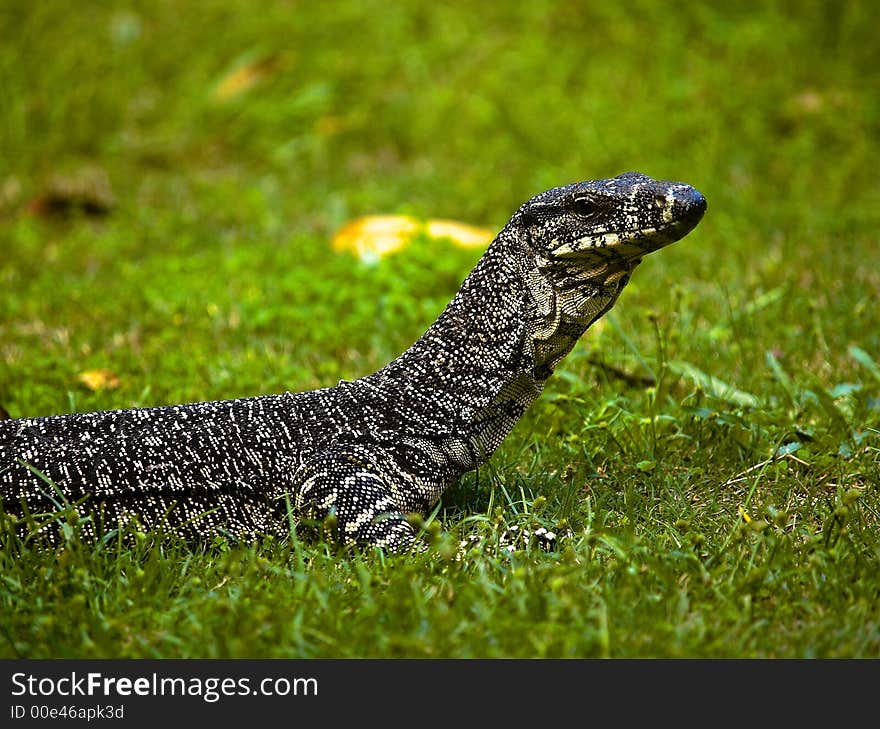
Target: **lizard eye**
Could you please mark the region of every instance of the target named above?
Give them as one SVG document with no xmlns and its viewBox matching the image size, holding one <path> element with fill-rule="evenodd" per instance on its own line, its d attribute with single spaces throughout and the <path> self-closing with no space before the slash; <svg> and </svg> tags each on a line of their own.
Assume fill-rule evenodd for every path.
<svg viewBox="0 0 880 729">
<path fill-rule="evenodd" d="M 596 212 L 597 207 L 595 203 L 591 198 L 584 196 L 574 197 L 571 207 L 574 213 L 583 217 L 588 217 Z"/>
</svg>

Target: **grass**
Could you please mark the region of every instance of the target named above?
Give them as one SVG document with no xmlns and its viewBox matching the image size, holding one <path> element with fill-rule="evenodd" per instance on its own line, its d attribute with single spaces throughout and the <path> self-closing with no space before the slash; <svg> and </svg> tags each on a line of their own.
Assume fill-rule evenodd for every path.
<svg viewBox="0 0 880 729">
<path fill-rule="evenodd" d="M 402 212 L 499 228 L 520 202 L 548 186 L 635 170 L 694 183 L 710 201 L 706 218 L 690 237 L 644 262 L 613 312 L 584 338 L 488 466 L 448 493 L 429 528 L 436 548 L 417 558 L 336 552 L 328 544 L 290 540 L 188 549 L 162 534 L 138 534 L 130 543 L 82 544 L 75 536 L 59 551 L 39 551 L 7 537 L 0 555 L 0 655 L 8 657 L 481 657 L 536 656 L 875 657 L 880 655 L 880 322 L 879 189 L 872 160 L 880 156 L 880 52 L 869 2 L 824 3 L 498 3 L 475 10 L 415 2 L 272 5 L 257 13 L 237 0 L 192 4 L 151 0 L 125 4 L 4 3 L 0 18 L 0 403 L 14 417 L 213 399 L 318 387 L 374 371 L 410 344 L 446 304 L 480 253 L 425 240 L 372 266 L 330 251 L 329 237 L 357 214 Z M 510 526 L 545 526 L 566 534 L 555 552 L 498 550 L 497 539 Z M 91 368 L 112 370 L 120 387 L 91 391 L 77 378 Z M 98 202 L 107 214 L 49 212 L 78 193 Z M 463 538 L 473 544 L 459 560 L 453 554 Z"/>
</svg>

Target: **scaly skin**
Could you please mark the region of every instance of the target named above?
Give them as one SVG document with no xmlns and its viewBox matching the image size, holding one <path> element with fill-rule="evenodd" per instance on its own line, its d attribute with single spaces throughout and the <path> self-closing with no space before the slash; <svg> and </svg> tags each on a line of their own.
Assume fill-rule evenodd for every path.
<svg viewBox="0 0 880 729">
<path fill-rule="evenodd" d="M 335 516 L 339 535 L 345 543 L 366 543 L 401 552 L 417 543 L 406 513 L 427 511 L 460 476 L 488 459 L 528 406 L 539 396 L 549 375 L 586 329 L 611 308 L 643 256 L 683 237 L 700 221 L 706 206 L 704 198 L 690 186 L 629 173 L 614 178 L 578 183 L 549 190 L 524 203 L 494 240 L 437 321 L 403 354 L 376 373 L 326 389 L 203 403 L 0 421 L 0 491 L 6 511 L 15 515 L 53 513 L 66 500 L 85 517 L 84 534 L 95 537 L 135 516 L 144 528 L 165 527 L 196 540 L 220 534 L 243 540 L 259 533 L 283 533 L 288 527 L 287 503 L 294 505 L 294 518 Z M 58 519 L 45 519 L 40 534 L 57 542 Z"/>
</svg>

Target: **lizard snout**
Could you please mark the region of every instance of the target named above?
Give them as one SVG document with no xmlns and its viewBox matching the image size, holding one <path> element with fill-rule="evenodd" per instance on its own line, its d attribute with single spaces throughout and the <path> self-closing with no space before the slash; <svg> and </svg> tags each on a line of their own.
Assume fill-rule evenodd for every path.
<svg viewBox="0 0 880 729">
<path fill-rule="evenodd" d="M 682 189 L 675 190 L 673 198 L 673 218 L 684 223 L 688 223 L 692 227 L 698 223 L 706 212 L 707 204 L 705 197 L 697 190 L 690 186 L 683 186 Z"/>
</svg>

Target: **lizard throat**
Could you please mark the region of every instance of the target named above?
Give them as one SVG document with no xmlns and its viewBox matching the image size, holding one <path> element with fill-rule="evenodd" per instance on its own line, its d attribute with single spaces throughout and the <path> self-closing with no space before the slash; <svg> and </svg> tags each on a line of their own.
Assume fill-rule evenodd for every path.
<svg viewBox="0 0 880 729">
<path fill-rule="evenodd" d="M 557 365 L 572 349 L 587 329 L 613 306 L 620 292 L 629 280 L 629 273 L 625 272 L 597 284 L 594 280 L 581 281 L 582 286 L 560 291 L 554 290 L 545 279 L 531 278 L 529 288 L 530 299 L 522 316 L 527 323 L 520 349 L 522 356 L 518 366 L 512 368 L 492 400 L 474 414 L 471 425 L 474 450 L 487 458 L 500 444 L 532 402 L 540 396 L 547 380 Z"/>
</svg>

